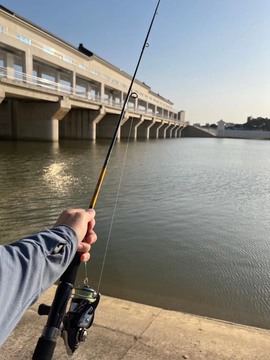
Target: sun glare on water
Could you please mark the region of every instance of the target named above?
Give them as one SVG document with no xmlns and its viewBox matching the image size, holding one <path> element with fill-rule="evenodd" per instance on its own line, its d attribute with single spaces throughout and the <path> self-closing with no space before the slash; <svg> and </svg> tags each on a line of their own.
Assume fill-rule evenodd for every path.
<svg viewBox="0 0 270 360">
<path fill-rule="evenodd" d="M 69 191 L 71 187 L 73 187 L 78 181 L 78 179 L 71 175 L 68 170 L 69 170 L 67 164 L 63 163 L 55 163 L 51 164 L 45 168 L 43 170 L 43 179 L 48 187 L 57 192 L 65 193 Z"/>
</svg>

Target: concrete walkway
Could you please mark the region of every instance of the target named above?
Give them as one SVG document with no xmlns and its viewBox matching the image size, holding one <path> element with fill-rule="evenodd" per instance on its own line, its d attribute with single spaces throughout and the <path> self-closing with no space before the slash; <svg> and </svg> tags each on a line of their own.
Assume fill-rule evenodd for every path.
<svg viewBox="0 0 270 360">
<path fill-rule="evenodd" d="M 200 359 L 214 360 L 225 359 L 256 359 L 265 360 L 270 359 L 270 331 L 224 322 L 178 312 L 164 310 L 154 307 L 108 297 L 102 296 L 101 302 L 96 312 L 95 323 L 88 332 L 88 340 L 83 343 L 71 359 L 117 360 L 187 359 L 191 360 Z M 40 302 L 51 303 L 55 288 L 48 291 L 25 315 L 13 333 L 4 344 L 0 350 L 0 359 L 10 360 L 21 359 L 30 359 L 37 340 L 41 334 L 46 318 L 37 315 L 37 307 Z M 59 337 L 54 355 L 54 359 L 60 360 L 65 359 L 70 359 L 66 354 L 62 339 Z"/>
</svg>

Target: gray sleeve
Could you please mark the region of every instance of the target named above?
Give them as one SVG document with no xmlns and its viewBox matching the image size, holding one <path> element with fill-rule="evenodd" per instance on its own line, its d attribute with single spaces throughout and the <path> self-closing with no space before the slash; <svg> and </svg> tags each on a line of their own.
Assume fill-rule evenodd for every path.
<svg viewBox="0 0 270 360">
<path fill-rule="evenodd" d="M 0 246 L 0 330 L 0 346 L 15 327 L 26 310 L 30 306 L 38 299 L 40 295 L 56 281 L 66 269 L 74 256 L 76 252 L 78 242 L 76 234 L 73 229 L 62 225 L 33 235 L 8 245 Z M 60 245 L 64 245 L 56 255 L 54 252 Z"/>
</svg>

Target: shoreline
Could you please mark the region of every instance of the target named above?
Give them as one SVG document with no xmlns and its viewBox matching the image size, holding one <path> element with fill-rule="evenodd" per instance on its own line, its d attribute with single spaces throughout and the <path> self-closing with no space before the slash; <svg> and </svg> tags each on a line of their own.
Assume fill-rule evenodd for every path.
<svg viewBox="0 0 270 360">
<path fill-rule="evenodd" d="M 262 329 L 196 315 L 162 309 L 102 295 L 101 301 L 97 309 L 94 324 L 88 331 L 88 338 L 73 355 L 73 359 L 118 360 L 147 359 L 205 359 L 209 360 L 242 359 L 268 359 L 270 352 L 270 330 Z M 41 333 L 47 317 L 42 317 L 37 314 L 38 305 L 43 302 L 50 304 L 56 287 L 52 287 L 28 310 L 14 331 L 2 346 L 0 353 L 6 360 L 25 359 L 31 359 L 36 343 Z M 65 350 L 63 341 L 59 336 L 53 359 L 70 359 Z"/>
</svg>

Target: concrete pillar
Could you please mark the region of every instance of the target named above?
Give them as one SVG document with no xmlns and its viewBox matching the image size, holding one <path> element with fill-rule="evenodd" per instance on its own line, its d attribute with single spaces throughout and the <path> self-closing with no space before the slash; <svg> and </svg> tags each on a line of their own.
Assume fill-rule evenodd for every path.
<svg viewBox="0 0 270 360">
<path fill-rule="evenodd" d="M 178 126 L 175 130 L 175 138 L 181 137 L 179 135 L 181 126 L 179 124 Z"/>
<path fill-rule="evenodd" d="M 109 95 L 109 97 L 108 101 L 110 105 L 113 105 L 113 94 L 110 90 Z"/>
<path fill-rule="evenodd" d="M 152 124 L 152 121 L 150 120 L 144 119 L 144 120 L 138 128 L 137 131 L 137 136 L 138 138 L 149 139 L 149 129 Z M 143 116 L 142 117 L 143 119 Z"/>
<path fill-rule="evenodd" d="M 32 51 L 31 53 L 30 49 L 26 49 L 28 50 L 25 53 L 25 72 L 27 76 L 27 82 L 32 82 L 33 70 L 33 62 Z"/>
<path fill-rule="evenodd" d="M 178 132 L 178 137 L 180 138 L 182 135 L 182 131 L 184 128 L 185 127 L 181 125 Z"/>
<path fill-rule="evenodd" d="M 152 134 L 154 133 L 150 130 L 155 129 L 156 129 L 156 122 L 154 118 L 153 117 L 152 122 L 148 129 L 148 138 L 153 138 Z"/>
<path fill-rule="evenodd" d="M 35 140 L 57 142 L 59 138 L 59 122 L 69 111 L 71 107 L 68 98 L 62 99 L 57 103 L 45 102 L 37 103 L 39 102 L 28 102 L 19 101 L 17 107 L 17 112 L 13 107 L 12 118 L 12 123 L 16 125 L 17 139 L 26 140 Z"/>
<path fill-rule="evenodd" d="M 177 138 L 178 137 L 178 133 L 180 126 L 178 123 L 173 130 L 172 135 L 172 137 Z"/>
<path fill-rule="evenodd" d="M 70 111 L 71 107 L 71 105 L 68 97 L 64 97 L 58 102 L 57 107 L 57 109 L 53 115 L 52 115 L 51 119 L 54 120 L 62 120 L 66 114 Z"/>
<path fill-rule="evenodd" d="M 159 129 L 159 138 L 166 138 L 166 129 L 171 125 L 167 122 L 163 121 L 163 122 Z"/>
<path fill-rule="evenodd" d="M 141 115 L 138 121 L 138 123 L 137 121 L 134 127 L 134 139 L 137 139 L 138 135 L 138 129 L 140 125 L 141 127 L 141 125 L 144 121 L 144 117 L 145 116 Z"/>
<path fill-rule="evenodd" d="M 14 77 L 14 58 L 13 54 L 12 54 L 8 52 L 6 55 L 7 59 L 7 78 L 9 78 L 13 79 Z"/>
<path fill-rule="evenodd" d="M 126 112 L 125 111 L 123 118 L 121 122 L 121 126 L 122 126 L 127 122 L 129 118 L 129 114 Z"/>
<path fill-rule="evenodd" d="M 174 124 L 170 123 L 168 124 L 170 125 L 166 128 L 165 137 L 166 138 L 171 138 L 171 130 L 174 126 Z"/>
<path fill-rule="evenodd" d="M 155 118 L 156 117 L 158 112 L 157 111 L 157 107 L 158 106 L 154 105 L 154 109 L 153 112 L 154 110 L 153 114 Z"/>
<path fill-rule="evenodd" d="M 94 140 L 95 140 L 96 136 L 96 129 L 95 125 L 104 115 L 99 113 L 101 112 L 99 111 L 81 108 L 72 108 L 70 112 L 64 118 L 64 119 L 59 122 L 59 138 L 66 139 Z"/>
<path fill-rule="evenodd" d="M 125 138 L 136 139 L 137 137 L 137 128 L 143 121 L 141 118 L 141 116 L 130 116 L 127 112 L 125 119 L 126 119 L 123 123 L 122 121 L 121 130 L 121 138 Z"/>
<path fill-rule="evenodd" d="M 162 120 L 157 127 L 156 132 L 156 137 L 159 138 L 160 138 L 160 130 L 164 124 L 164 123 Z"/>
<path fill-rule="evenodd" d="M 177 138 L 177 132 L 180 126 L 178 125 L 180 124 L 176 124 L 175 128 L 173 130 L 172 136 L 173 138 Z"/>
<path fill-rule="evenodd" d="M 164 133 L 164 138 L 170 137 L 168 136 L 169 130 L 169 129 L 171 126 L 170 122 L 166 128 L 165 126 Z"/>
<path fill-rule="evenodd" d="M 57 90 L 58 92 L 61 91 L 61 85 L 60 81 L 61 77 L 60 76 L 60 72 L 58 71 L 57 70 L 56 77 L 55 81 L 57 85 Z"/>
<path fill-rule="evenodd" d="M 104 102 L 105 88 L 105 84 L 103 83 L 101 83 L 100 96 L 100 100 L 103 104 Z"/>
<path fill-rule="evenodd" d="M 89 124 L 89 139 L 91 140 L 95 140 L 96 138 L 96 128 L 98 123 L 103 119 L 106 114 L 106 112 L 104 106 L 103 106 L 97 111 L 91 111 L 90 115 Z"/>
<path fill-rule="evenodd" d="M 91 88 L 91 83 L 88 83 L 87 86 L 86 93 L 86 97 L 87 99 L 91 99 L 91 92 L 92 86 Z"/>
<path fill-rule="evenodd" d="M 122 107 L 124 100 L 124 94 L 121 90 L 120 95 L 120 101 L 121 103 L 120 102 L 121 107 Z"/>
<path fill-rule="evenodd" d="M 161 108 L 161 113 L 160 114 L 163 119 L 164 117 L 164 110 L 165 109 Z"/>
<path fill-rule="evenodd" d="M 138 97 L 134 99 L 134 110 L 137 111 L 138 111 Z"/>
<path fill-rule="evenodd" d="M 71 92 L 74 96 L 76 93 L 76 72 L 74 71 L 72 73 L 72 77 L 71 84 L 72 90 Z"/>
<path fill-rule="evenodd" d="M 173 124 L 171 129 L 168 131 L 170 132 L 169 137 L 172 138 L 174 133 L 173 134 L 174 129 L 179 125 Z"/>
<path fill-rule="evenodd" d="M 44 134 L 44 137 L 40 139 L 54 142 L 58 142 L 59 138 L 59 123 L 57 119 L 51 119 L 53 120 L 48 120 L 47 127 L 47 134 Z"/>
<path fill-rule="evenodd" d="M 96 127 L 96 138 L 105 139 L 112 139 L 116 126 L 119 120 L 119 114 L 106 113 L 99 122 Z M 117 139 L 120 139 L 121 133 L 121 126 L 117 134 Z"/>
</svg>

